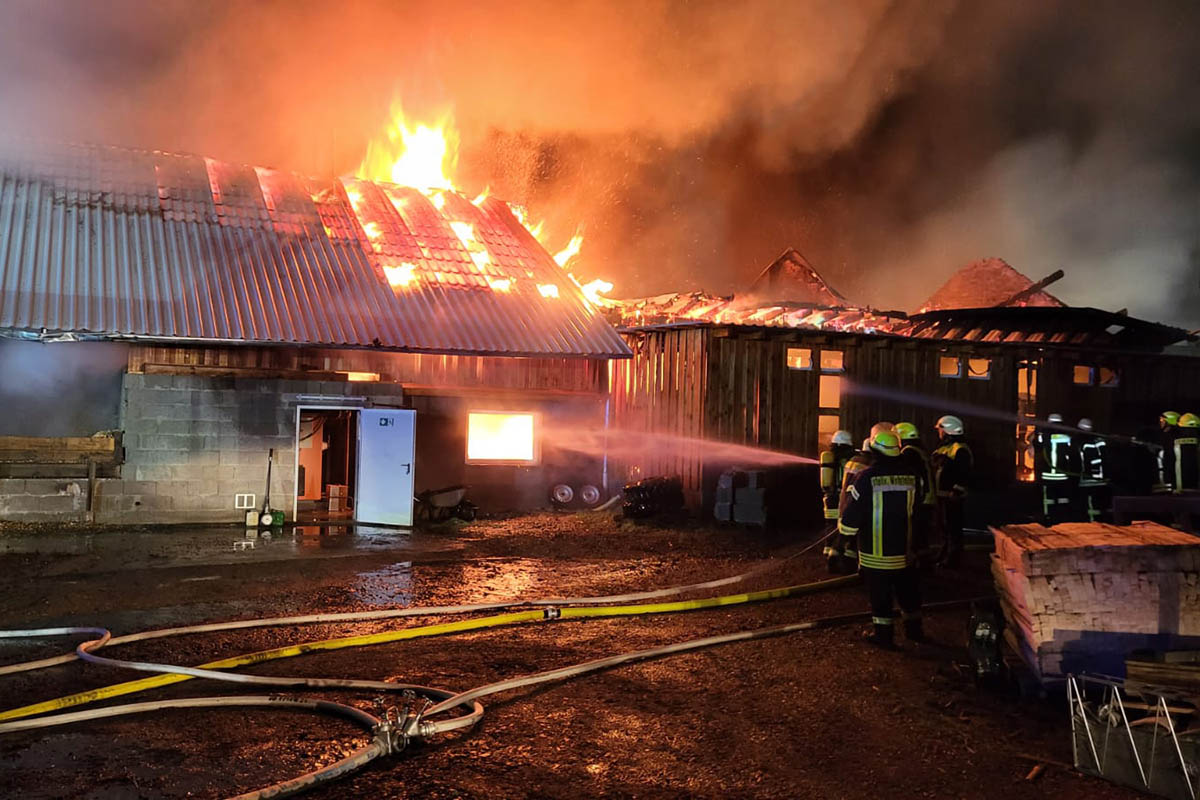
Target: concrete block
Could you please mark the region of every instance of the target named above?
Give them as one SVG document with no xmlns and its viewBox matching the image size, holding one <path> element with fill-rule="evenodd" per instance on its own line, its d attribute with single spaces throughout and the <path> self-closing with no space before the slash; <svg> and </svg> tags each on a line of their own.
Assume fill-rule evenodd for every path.
<svg viewBox="0 0 1200 800">
<path fill-rule="evenodd" d="M 219 451 L 214 449 L 199 451 L 192 451 L 187 454 L 187 464 L 197 466 L 203 465 L 214 466 L 220 464 L 219 455 Z"/>
<path fill-rule="evenodd" d="M 31 495 L 78 495 L 86 491 L 86 487 L 81 485 L 81 481 L 69 480 L 39 479 L 25 479 L 25 492 Z"/>
<path fill-rule="evenodd" d="M 145 389 L 169 389 L 173 388 L 173 377 L 168 375 L 161 375 L 154 374 L 143 376 L 143 385 Z"/>
<path fill-rule="evenodd" d="M 122 377 L 122 387 L 126 392 L 139 390 L 144 388 L 144 381 L 145 375 L 138 373 L 125 373 Z"/>
<path fill-rule="evenodd" d="M 25 479 L 0 479 L 0 495 L 13 494 L 20 494 L 25 492 Z"/>
<path fill-rule="evenodd" d="M 148 466 L 137 466 L 134 470 L 134 478 L 138 481 L 169 481 L 173 479 L 175 473 L 173 467 L 164 465 L 152 465 Z"/>
</svg>

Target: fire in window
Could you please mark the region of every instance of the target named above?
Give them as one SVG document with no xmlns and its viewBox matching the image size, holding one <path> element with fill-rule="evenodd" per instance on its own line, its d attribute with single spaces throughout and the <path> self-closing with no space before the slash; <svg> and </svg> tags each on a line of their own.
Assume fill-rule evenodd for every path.
<svg viewBox="0 0 1200 800">
<path fill-rule="evenodd" d="M 822 350 L 820 354 L 820 367 L 823 372 L 842 372 L 844 368 L 843 352 L 830 350 Z"/>
<path fill-rule="evenodd" d="M 945 378 L 960 378 L 962 374 L 962 366 L 960 358 L 953 356 L 946 356 L 944 355 L 939 357 L 939 376 Z"/>
<path fill-rule="evenodd" d="M 1098 385 L 1107 388 L 1114 388 L 1120 385 L 1120 377 L 1119 372 L 1115 369 L 1101 366 L 1098 370 Z"/>
<path fill-rule="evenodd" d="M 1073 369 L 1073 383 L 1077 385 L 1083 385 L 1090 386 L 1095 384 L 1095 371 L 1092 367 L 1083 365 L 1076 365 Z"/>
<path fill-rule="evenodd" d="M 968 379 L 981 380 L 986 380 L 990 379 L 990 359 L 984 358 L 971 358 L 967 359 Z"/>
<path fill-rule="evenodd" d="M 793 348 L 789 347 L 787 350 L 787 368 L 795 370 L 812 370 L 812 350 L 808 348 Z"/>
<path fill-rule="evenodd" d="M 818 407 L 822 409 L 835 409 L 840 408 L 840 399 L 841 377 L 836 375 L 821 375 L 819 381 L 819 387 Z"/>
<path fill-rule="evenodd" d="M 472 411 L 468 413 L 467 440 L 467 463 L 508 464 L 524 464 L 535 463 L 537 459 L 535 432 L 535 414 L 526 413 Z"/>
</svg>

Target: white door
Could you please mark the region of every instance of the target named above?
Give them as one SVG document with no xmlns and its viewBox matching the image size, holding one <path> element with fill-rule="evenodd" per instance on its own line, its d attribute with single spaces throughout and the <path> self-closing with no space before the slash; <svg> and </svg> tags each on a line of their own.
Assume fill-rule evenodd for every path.
<svg viewBox="0 0 1200 800">
<path fill-rule="evenodd" d="M 407 526 L 412 525 L 413 509 L 415 411 L 392 409 L 361 409 L 359 423 L 359 450 L 355 515 L 357 522 Z"/>
</svg>

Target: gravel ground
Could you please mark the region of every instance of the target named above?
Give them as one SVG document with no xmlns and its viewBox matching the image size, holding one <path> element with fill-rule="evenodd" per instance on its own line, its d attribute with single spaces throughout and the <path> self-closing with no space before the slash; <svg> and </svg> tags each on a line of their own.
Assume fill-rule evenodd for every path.
<svg viewBox="0 0 1200 800">
<path fill-rule="evenodd" d="M 962 608 L 931 615 L 927 627 L 943 647 L 902 645 L 901 652 L 880 653 L 861 642 L 861 624 L 725 646 L 485 699 L 486 717 L 477 728 L 420 745 L 307 796 L 326 798 L 576 797 L 580 796 L 725 797 L 1133 798 L 1136 794 L 1055 766 L 1028 782 L 1029 755 L 1070 763 L 1069 727 L 1061 696 L 1025 701 L 1011 691 L 977 690 L 961 665 L 968 610 Z M 295 531 L 245 545 L 244 533 L 232 528 L 0 533 L 0 627 L 101 624 L 117 632 L 234 618 L 644 590 L 738 574 L 793 550 L 813 532 L 769 535 L 693 525 L 636 525 L 605 515 L 541 514 L 407 534 L 370 530 Z M 0 785 L 5 796 L 121 798 L 216 797 L 249 790 L 331 762 L 366 740 L 349 723 L 286 711 L 172 711 L 0 737 Z M 669 615 L 539 624 L 330 652 L 256 665 L 255 673 L 404 681 L 453 689 L 667 642 L 865 610 L 863 590 L 854 587 L 768 603 Z M 285 644 L 423 624 L 410 620 L 232 632 L 146 642 L 112 649 L 113 656 L 189 664 Z M 0 707 L 8 708 L 137 677 L 125 671 L 76 663 L 0 679 Z M 962 570 L 928 577 L 927 601 L 975 596 L 990 590 L 985 553 L 975 553 Z M 823 579 L 823 562 L 814 550 L 727 592 Z M 70 648 L 66 640 L 0 643 L 0 664 L 55 654 Z M 137 695 L 126 700 L 238 693 L 237 687 L 195 680 Z M 394 700 L 318 691 L 380 714 Z"/>
</svg>

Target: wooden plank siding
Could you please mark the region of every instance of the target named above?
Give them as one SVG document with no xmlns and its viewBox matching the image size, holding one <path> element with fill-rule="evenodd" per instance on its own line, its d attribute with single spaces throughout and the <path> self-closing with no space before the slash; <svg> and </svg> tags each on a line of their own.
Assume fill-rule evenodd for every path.
<svg viewBox="0 0 1200 800">
<path fill-rule="evenodd" d="M 526 358 L 416 354 L 366 350 L 287 347 L 214 347 L 132 345 L 129 351 L 128 372 L 141 373 L 147 365 L 216 367 L 236 369 L 277 371 L 281 373 L 318 372 L 363 372 L 380 374 L 380 381 L 427 386 L 463 387 L 476 386 L 510 389 L 569 391 L 603 393 L 607 391 L 608 374 L 605 360 L 576 358 Z"/>
</svg>

